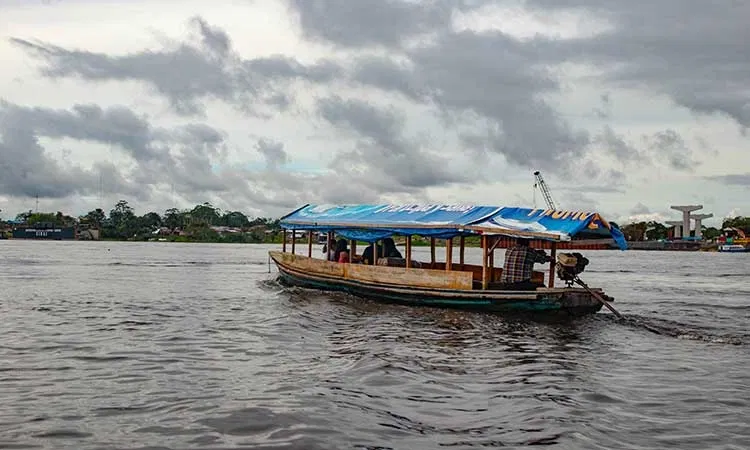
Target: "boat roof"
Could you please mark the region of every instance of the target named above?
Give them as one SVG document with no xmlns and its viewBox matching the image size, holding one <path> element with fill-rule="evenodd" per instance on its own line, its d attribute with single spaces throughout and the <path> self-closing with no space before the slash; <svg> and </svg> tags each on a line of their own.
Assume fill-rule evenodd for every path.
<svg viewBox="0 0 750 450">
<path fill-rule="evenodd" d="M 307 204 L 280 218 L 281 228 L 326 231 L 334 231 L 346 238 L 371 242 L 395 235 L 415 235 L 445 239 L 463 235 L 497 235 L 554 241 L 569 241 L 576 235 L 587 232 L 611 236 L 620 248 L 626 250 L 627 244 L 622 232 L 595 212 L 575 211 L 517 207 L 450 204 L 417 204 L 405 205 L 383 204 L 351 204 L 339 205 L 323 204 L 317 205 Z"/>
</svg>

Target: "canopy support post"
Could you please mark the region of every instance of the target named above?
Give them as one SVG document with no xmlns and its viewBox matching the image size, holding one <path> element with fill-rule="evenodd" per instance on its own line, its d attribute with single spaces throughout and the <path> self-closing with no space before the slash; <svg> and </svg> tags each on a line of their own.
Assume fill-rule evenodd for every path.
<svg viewBox="0 0 750 450">
<path fill-rule="evenodd" d="M 452 238 L 448 238 L 446 241 L 446 263 L 445 270 L 447 271 L 451 271 L 452 269 L 453 251 L 452 253 L 453 247 L 453 242 Z"/>
<path fill-rule="evenodd" d="M 313 240 L 312 236 L 313 234 L 312 230 L 308 230 L 308 257 L 311 258 L 312 256 L 312 246 Z"/>
<path fill-rule="evenodd" d="M 296 230 L 292 230 L 292 237 L 291 248 L 291 252 L 292 254 L 296 254 L 295 252 L 296 234 Z"/>
<path fill-rule="evenodd" d="M 488 255 L 488 242 L 487 235 L 483 234 L 481 238 L 482 250 L 483 250 L 482 267 L 482 289 L 485 290 L 488 288 L 488 273 L 487 269 Z"/>
<path fill-rule="evenodd" d="M 406 263 L 406 268 L 411 268 L 412 252 L 412 237 L 413 236 L 410 235 L 406 236 L 405 245 L 405 254 L 406 258 L 405 265 Z"/>
<path fill-rule="evenodd" d="M 377 241 L 373 241 L 371 245 L 373 252 L 373 261 L 370 263 L 373 265 L 377 265 L 378 258 L 377 249 Z"/>
<path fill-rule="evenodd" d="M 334 239 L 333 241 L 334 236 L 332 231 L 328 231 L 326 234 L 326 238 L 325 253 L 324 259 L 330 262 L 329 257 L 331 250 L 335 248 Z"/>
<path fill-rule="evenodd" d="M 496 236 L 492 237 L 493 244 L 489 250 L 488 259 L 489 281 L 494 283 L 494 251 L 500 239 Z"/>
<path fill-rule="evenodd" d="M 354 262 L 354 261 L 356 254 L 356 243 L 357 243 L 356 239 L 352 239 L 350 242 L 350 262 Z"/>
<path fill-rule="evenodd" d="M 465 256 L 465 236 L 461 235 L 459 241 L 459 263 L 461 267 L 461 270 L 464 270 Z"/>
<path fill-rule="evenodd" d="M 282 252 L 285 253 L 286 253 L 287 241 L 287 231 L 288 230 L 284 229 L 282 231 Z"/>
<path fill-rule="evenodd" d="M 431 252 L 431 269 L 435 269 L 434 268 L 436 262 L 435 251 L 435 238 L 431 236 L 430 240 Z"/>
<path fill-rule="evenodd" d="M 556 254 L 557 242 L 553 241 L 551 244 L 551 257 L 549 273 L 549 289 L 554 287 L 555 276 L 556 260 Z"/>
</svg>

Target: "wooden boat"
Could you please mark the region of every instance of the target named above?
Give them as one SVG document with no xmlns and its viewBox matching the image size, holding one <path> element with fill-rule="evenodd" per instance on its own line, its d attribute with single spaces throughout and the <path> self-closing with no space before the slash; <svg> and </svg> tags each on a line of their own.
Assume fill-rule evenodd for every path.
<svg viewBox="0 0 750 450">
<path fill-rule="evenodd" d="M 393 236 L 405 239 L 405 258 L 376 258 L 366 263 L 339 263 L 313 257 L 313 239 L 308 238 L 306 255 L 298 253 L 293 239 L 290 253 L 284 238 L 282 250 L 268 252 L 278 268 L 281 281 L 291 285 L 317 289 L 346 292 L 371 299 L 417 306 L 433 306 L 481 310 L 504 313 L 528 313 L 574 317 L 598 312 L 604 304 L 596 298 L 613 300 L 600 289 L 573 287 L 569 277 L 564 286 L 555 287 L 555 275 L 561 276 L 560 264 L 556 260 L 556 243 L 570 240 L 578 234 L 607 232 L 623 250 L 628 247 L 621 232 L 596 213 L 488 206 L 451 205 L 305 205 L 280 219 L 283 232 L 302 230 L 325 232 L 332 240 L 334 234 L 349 241 L 349 252 L 356 260 L 358 243 L 372 246 L 373 256 L 378 241 Z M 549 272 L 533 271 L 533 280 L 548 285 L 531 290 L 507 290 L 500 281 L 503 268 L 495 266 L 494 252 L 503 237 L 526 238 L 534 242 L 551 241 L 551 260 Z M 465 263 L 465 240 L 472 236 L 479 237 L 483 254 L 481 266 Z M 412 256 L 412 236 L 428 237 L 431 245 L 430 261 L 413 261 Z M 446 260 L 440 263 L 434 258 L 437 239 L 446 241 Z M 458 240 L 458 262 L 453 256 L 454 240 Z"/>
</svg>

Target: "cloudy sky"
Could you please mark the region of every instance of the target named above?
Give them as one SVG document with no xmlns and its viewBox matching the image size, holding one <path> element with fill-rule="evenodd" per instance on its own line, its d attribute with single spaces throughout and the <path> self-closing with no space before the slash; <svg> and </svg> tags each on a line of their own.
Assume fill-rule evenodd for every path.
<svg viewBox="0 0 750 450">
<path fill-rule="evenodd" d="M 593 209 L 620 223 L 636 218 L 677 219 L 673 204 L 701 204 L 717 217 L 703 223 L 714 225 L 729 214 L 750 214 L 747 192 L 750 185 L 750 26 L 750 2 L 690 0 L 421 0 L 264 0 L 230 1 L 0 0 L 0 216 L 7 218 L 34 207 L 39 195 L 39 209 L 78 214 L 125 199 L 140 213 L 209 202 L 223 209 L 240 210 L 252 216 L 277 216 L 304 203 L 423 202 L 544 206 L 541 194 L 533 190 L 533 171 L 541 170 L 560 209 Z"/>
</svg>

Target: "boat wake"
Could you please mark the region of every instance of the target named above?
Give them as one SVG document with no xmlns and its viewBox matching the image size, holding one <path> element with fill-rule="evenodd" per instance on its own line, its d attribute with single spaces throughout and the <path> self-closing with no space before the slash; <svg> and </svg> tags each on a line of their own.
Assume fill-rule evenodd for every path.
<svg viewBox="0 0 750 450">
<path fill-rule="evenodd" d="M 601 313 L 582 320 L 604 321 L 614 325 L 622 325 L 635 330 L 644 330 L 654 334 L 684 340 L 698 341 L 717 344 L 742 345 L 750 344 L 750 334 L 742 333 L 720 333 L 716 328 L 706 327 L 653 317 L 624 313 L 620 320 L 614 314 Z M 480 317 L 488 318 L 487 313 L 476 313 L 439 308 L 425 307 L 417 308 L 399 305 L 384 305 L 347 294 L 332 292 L 324 292 L 325 300 L 356 306 L 370 305 L 380 309 L 402 310 L 409 309 L 422 319 L 428 316 L 435 316 L 443 327 L 462 329 L 471 329 L 484 322 Z M 261 289 L 278 293 L 284 293 L 298 299 L 311 300 L 316 297 L 314 293 L 324 293 L 322 291 L 286 285 L 275 277 L 256 282 Z M 513 323 L 532 323 L 540 325 L 547 321 L 537 319 L 533 320 L 526 318 L 504 317 L 502 322 Z M 558 324 L 558 321 L 551 321 L 551 324 Z"/>
<path fill-rule="evenodd" d="M 746 345 L 750 340 L 750 334 L 719 334 L 710 328 L 687 324 L 668 320 L 637 315 L 625 314 L 621 320 L 611 314 L 600 314 L 596 316 L 597 320 L 604 320 L 626 326 L 635 329 L 648 331 L 655 334 L 665 336 L 686 340 L 700 341 L 719 344 L 742 345 Z"/>
</svg>

